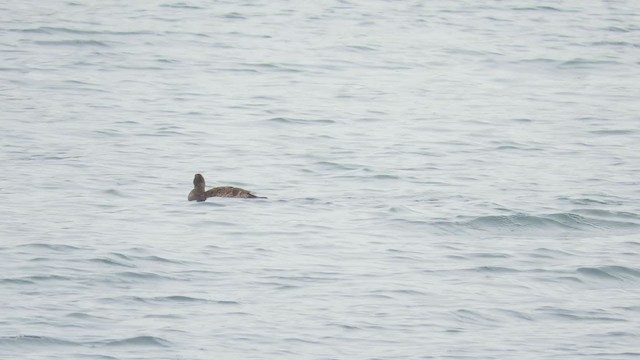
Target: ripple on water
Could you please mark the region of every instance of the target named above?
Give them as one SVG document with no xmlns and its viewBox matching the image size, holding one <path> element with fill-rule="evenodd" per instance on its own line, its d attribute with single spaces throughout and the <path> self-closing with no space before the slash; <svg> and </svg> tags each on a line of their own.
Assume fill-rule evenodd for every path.
<svg viewBox="0 0 640 360">
<path fill-rule="evenodd" d="M 166 296 L 145 297 L 137 296 L 127 296 L 109 297 L 101 299 L 104 303 L 116 303 L 129 302 L 151 304 L 162 304 L 164 303 L 169 304 L 173 303 L 192 304 L 206 304 L 229 305 L 239 305 L 239 302 L 231 300 L 214 300 L 183 295 L 170 295 Z"/>
<path fill-rule="evenodd" d="M 603 310 L 590 311 L 562 308 L 551 306 L 545 306 L 535 310 L 540 313 L 573 321 L 586 322 L 594 322 L 598 323 L 602 322 L 613 323 L 627 322 L 629 320 L 614 316 Z"/>
<path fill-rule="evenodd" d="M 56 46 L 63 47 L 61 46 L 80 47 L 110 47 L 106 42 L 94 40 L 59 40 L 55 41 L 55 40 L 44 41 L 34 41 L 35 44 L 45 46 Z"/>
<path fill-rule="evenodd" d="M 496 266 L 480 266 L 482 267 L 478 267 L 470 269 L 470 271 L 478 272 L 499 273 L 512 273 L 519 272 L 521 271 L 513 268 Z"/>
<path fill-rule="evenodd" d="M 325 119 L 298 119 L 294 118 L 274 117 L 276 118 L 271 118 L 267 120 L 269 122 L 279 124 L 303 125 L 324 124 L 326 125 L 331 124 L 335 124 L 336 122 L 335 120 Z"/>
<path fill-rule="evenodd" d="M 195 5 L 191 5 L 184 2 L 179 2 L 175 3 L 172 3 L 159 5 L 162 7 L 177 9 L 183 9 L 198 10 L 205 9 L 203 8 Z"/>
<path fill-rule="evenodd" d="M 88 35 L 122 35 L 126 36 L 130 35 L 149 34 L 154 34 L 153 32 L 139 31 L 110 31 L 102 30 L 98 31 L 96 30 L 74 29 L 62 27 L 52 27 L 45 26 L 36 28 L 17 29 L 13 29 L 10 31 L 26 33 L 45 34 L 51 35 L 52 34 L 65 34 Z"/>
<path fill-rule="evenodd" d="M 159 274 L 152 272 L 141 272 L 128 271 L 126 272 L 120 272 L 115 274 L 116 278 L 120 279 L 124 281 L 149 281 L 154 280 L 152 281 L 169 280 L 177 280 L 173 277 Z"/>
<path fill-rule="evenodd" d="M 218 301 L 181 295 L 174 295 L 170 296 L 156 297 L 149 299 L 149 301 L 158 302 L 168 302 L 189 303 L 203 303 L 231 305 L 235 305 L 239 303 L 232 301 Z"/>
<path fill-rule="evenodd" d="M 159 337 L 149 336 L 137 336 L 123 339 L 113 340 L 105 342 L 104 343 L 105 346 L 114 347 L 158 347 L 163 348 L 172 346 L 171 342 Z"/>
<path fill-rule="evenodd" d="M 31 280 L 19 278 L 3 278 L 1 279 L 0 280 L 0 284 L 17 285 L 31 285 L 36 284 L 36 282 Z"/>
<path fill-rule="evenodd" d="M 506 233 L 517 235 L 546 235 L 555 233 L 559 235 L 575 234 L 585 236 L 590 234 L 605 233 L 618 233 L 622 234 L 635 232 L 640 230 L 640 219 L 634 214 L 617 213 L 605 210 L 596 211 L 578 211 L 566 213 L 559 213 L 536 215 L 523 214 L 507 215 L 494 215 L 484 216 L 461 222 L 436 221 L 432 223 L 435 227 L 447 229 L 453 232 L 479 231 L 497 234 Z"/>
<path fill-rule="evenodd" d="M 23 335 L 18 336 L 0 337 L 0 345 L 3 347 L 15 347 L 24 348 L 41 347 L 64 346 L 76 346 L 80 344 L 75 342 L 74 342 L 52 337 L 43 336 Z"/>
<path fill-rule="evenodd" d="M 70 280 L 73 278 L 52 274 L 48 274 L 50 275 L 37 275 L 27 276 L 20 279 L 21 280 L 29 281 L 32 282 L 37 283 L 53 281 L 52 282 L 58 281 L 62 281 L 65 282 Z"/>
<path fill-rule="evenodd" d="M 26 248 L 43 249 L 52 250 L 58 252 L 64 252 L 76 250 L 81 250 L 82 248 L 74 246 L 62 244 L 57 244 L 37 243 L 31 243 L 27 244 L 22 244 L 15 247 L 22 248 Z"/>
<path fill-rule="evenodd" d="M 159 263 L 178 264 L 185 264 L 185 262 L 181 260 L 176 260 L 163 257 L 154 255 L 149 255 L 151 256 L 134 256 L 131 258 L 138 260 L 142 260 L 154 263 Z"/>
<path fill-rule="evenodd" d="M 600 279 L 605 280 L 628 281 L 636 281 L 640 280 L 640 270 L 623 266 L 602 266 L 600 267 L 581 267 L 576 270 L 578 274 L 584 275 L 590 278 Z"/>
<path fill-rule="evenodd" d="M 95 258 L 87 260 L 92 263 L 100 264 L 104 265 L 122 267 L 133 268 L 136 266 L 131 264 L 130 264 L 119 261 L 113 260 L 115 259 L 105 258 Z"/>
</svg>

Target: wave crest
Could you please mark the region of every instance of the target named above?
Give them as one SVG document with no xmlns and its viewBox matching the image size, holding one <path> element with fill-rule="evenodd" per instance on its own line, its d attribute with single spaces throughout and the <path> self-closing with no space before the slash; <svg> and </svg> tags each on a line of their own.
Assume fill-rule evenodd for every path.
<svg viewBox="0 0 640 360">
<path fill-rule="evenodd" d="M 577 210 L 570 212 L 534 215 L 524 214 L 483 216 L 462 221 L 448 222 L 437 222 L 435 226 L 454 232 L 480 231 L 482 232 L 530 235 L 556 233 L 569 233 L 584 234 L 596 232 L 613 233 L 631 233 L 640 231 L 640 216 L 625 212 L 621 213 L 603 210 Z"/>
</svg>

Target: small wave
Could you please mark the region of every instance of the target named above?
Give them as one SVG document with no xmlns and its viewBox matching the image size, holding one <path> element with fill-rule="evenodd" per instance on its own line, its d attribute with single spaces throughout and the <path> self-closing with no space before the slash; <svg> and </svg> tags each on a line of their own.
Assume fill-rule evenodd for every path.
<svg viewBox="0 0 640 360">
<path fill-rule="evenodd" d="M 50 274 L 52 275 L 39 275 L 27 276 L 20 279 L 19 280 L 29 281 L 33 282 L 52 281 L 64 281 L 71 280 L 71 278 L 63 276 L 56 275 Z"/>
<path fill-rule="evenodd" d="M 39 45 L 50 46 L 66 46 L 83 47 L 87 46 L 96 47 L 106 47 L 110 46 L 107 43 L 95 40 L 59 40 L 57 41 L 35 41 L 35 43 Z"/>
<path fill-rule="evenodd" d="M 188 4 L 183 2 L 178 2 L 180 3 L 163 4 L 159 6 L 163 7 L 181 9 L 193 9 L 197 10 L 202 9 L 204 8 L 197 6 Z"/>
<path fill-rule="evenodd" d="M 35 282 L 30 280 L 13 278 L 2 278 L 4 279 L 0 279 L 0 284 L 5 284 L 24 285 L 30 285 L 35 284 Z"/>
<path fill-rule="evenodd" d="M 298 124 L 302 125 L 319 124 L 335 124 L 336 121 L 328 119 L 299 119 L 289 118 L 278 117 L 274 118 L 271 118 L 266 121 L 281 124 Z"/>
<path fill-rule="evenodd" d="M 519 64 L 556 64 L 560 62 L 558 61 L 553 59 L 545 58 L 534 58 L 530 59 L 525 59 L 513 62 Z"/>
<path fill-rule="evenodd" d="M 173 279 L 173 278 L 154 273 L 150 272 L 121 272 L 116 275 L 120 278 L 138 280 L 169 280 Z"/>
<path fill-rule="evenodd" d="M 521 123 L 529 123 L 533 122 L 533 120 L 528 118 L 513 118 L 515 119 L 511 119 L 511 121 Z"/>
<path fill-rule="evenodd" d="M 539 310 L 554 316 L 575 321 L 585 321 L 608 322 L 624 322 L 629 321 L 625 319 L 609 316 L 607 316 L 608 314 L 598 311 L 579 311 L 568 309 L 545 306 Z"/>
<path fill-rule="evenodd" d="M 106 355 L 98 354 L 77 354 L 76 356 L 80 358 L 90 359 L 101 360 L 118 360 L 118 358 Z"/>
<path fill-rule="evenodd" d="M 124 254 L 116 252 L 111 252 L 111 255 L 120 259 L 130 261 L 131 259 L 132 258 Z"/>
<path fill-rule="evenodd" d="M 541 151 L 541 148 L 529 146 L 513 142 L 508 142 L 510 143 L 497 145 L 494 149 L 498 151 Z"/>
<path fill-rule="evenodd" d="M 636 44 L 623 41 L 599 41 L 591 43 L 592 46 L 604 46 L 623 47 L 632 47 L 636 48 L 640 47 L 640 44 Z"/>
<path fill-rule="evenodd" d="M 356 172 L 370 172 L 370 170 L 357 165 L 343 164 L 334 162 L 326 161 L 320 161 L 315 163 L 315 165 L 319 165 L 333 170 L 341 170 L 350 171 L 351 173 Z M 344 176 L 347 174 L 344 173 L 337 175 L 325 176 L 328 177 Z"/>
<path fill-rule="evenodd" d="M 618 62 L 614 61 L 593 60 L 581 59 L 575 59 L 563 62 L 558 66 L 561 68 L 568 68 L 579 69 L 592 68 L 597 66 L 604 65 L 618 64 Z"/>
<path fill-rule="evenodd" d="M 614 219 L 612 220 L 620 219 L 624 219 L 625 221 L 629 221 L 633 223 L 638 222 L 640 223 L 640 215 L 629 212 L 617 211 L 613 211 L 598 209 L 581 209 L 577 210 L 573 210 L 574 213 L 582 214 L 588 216 L 603 219 Z M 612 204 L 618 204 L 617 202 Z"/>
<path fill-rule="evenodd" d="M 7 72 L 28 73 L 27 72 L 29 71 L 25 69 L 24 68 L 10 67 L 0 67 L 0 71 Z"/>
<path fill-rule="evenodd" d="M 74 357 L 78 357 L 80 359 L 102 360 L 120 360 L 117 358 L 112 356 L 99 354 L 85 354 L 79 353 L 74 356 Z"/>
<path fill-rule="evenodd" d="M 181 136 L 185 135 L 185 133 L 177 131 L 165 130 L 158 130 L 154 133 L 144 133 L 136 134 L 136 136 L 141 137 L 168 137 Z"/>
<path fill-rule="evenodd" d="M 635 231 L 640 229 L 640 218 L 635 215 L 628 216 L 620 212 L 601 212 L 601 216 L 595 217 L 593 212 L 574 211 L 573 213 L 559 214 L 555 214 L 549 215 L 562 221 L 573 222 L 578 226 L 582 226 L 587 227 L 587 230 L 596 229 L 603 231 Z M 590 217 L 582 215 L 580 214 L 591 215 Z"/>
<path fill-rule="evenodd" d="M 182 319 L 182 316 L 175 314 L 149 314 L 144 316 L 144 318 L 164 319 Z"/>
<path fill-rule="evenodd" d="M 107 258 L 94 258 L 89 260 L 89 262 L 97 263 L 106 265 L 123 267 L 132 268 L 136 266 L 129 264 L 128 264 L 111 259 Z"/>
<path fill-rule="evenodd" d="M 582 284 L 585 282 L 580 279 L 576 277 L 570 276 L 560 276 L 552 279 L 551 282 L 559 282 L 575 284 Z"/>
<path fill-rule="evenodd" d="M 293 338 L 285 338 L 284 341 L 289 342 L 299 343 L 308 344 L 322 344 L 320 343 L 322 342 L 313 340 L 306 338 L 307 339 L 303 338 L 295 337 Z"/>
<path fill-rule="evenodd" d="M 25 347 L 44 346 L 48 347 L 53 346 L 61 346 L 78 345 L 78 343 L 73 342 L 51 337 L 44 336 L 24 335 L 16 336 L 0 337 L 0 345 L 5 346 Z"/>
<path fill-rule="evenodd" d="M 191 303 L 209 303 L 216 302 L 206 299 L 180 295 L 173 295 L 171 296 L 155 297 L 148 300 L 155 302 L 170 302 Z"/>
<path fill-rule="evenodd" d="M 55 244 L 35 243 L 31 243 L 29 244 L 25 244 L 19 245 L 16 247 L 37 248 L 46 249 L 60 252 L 64 252 L 72 250 L 80 250 L 81 248 L 69 245 L 59 244 Z"/>
<path fill-rule="evenodd" d="M 126 198 L 131 197 L 116 189 L 107 189 L 109 190 L 104 190 L 103 192 L 108 195 L 111 195 L 123 198 Z"/>
<path fill-rule="evenodd" d="M 636 131 L 635 130 L 629 129 L 612 129 L 608 130 L 598 130 L 590 131 L 590 133 L 600 135 L 627 135 L 632 134 Z"/>
<path fill-rule="evenodd" d="M 504 145 L 496 147 L 496 150 L 502 151 L 515 150 L 519 150 L 520 148 L 516 146 L 510 145 Z"/>
<path fill-rule="evenodd" d="M 601 267 L 582 267 L 577 269 L 577 273 L 591 277 L 607 280 L 629 281 L 633 281 L 640 280 L 640 270 L 622 266 L 605 266 Z"/>
<path fill-rule="evenodd" d="M 537 229 L 552 228 L 560 229 L 569 228 L 573 228 L 569 226 L 566 226 L 557 221 L 543 217 L 520 214 L 518 215 L 499 215 L 478 217 L 466 223 L 469 227 L 480 230 L 500 230 L 513 231 L 524 228 L 539 228 Z"/>
<path fill-rule="evenodd" d="M 238 301 L 226 300 L 213 300 L 182 295 L 171 295 L 167 296 L 146 297 L 134 296 L 124 296 L 104 298 L 100 300 L 110 303 L 132 302 L 136 303 L 153 304 L 163 303 L 204 304 L 233 305 L 239 305 Z"/>
<path fill-rule="evenodd" d="M 512 255 L 500 253 L 471 253 L 473 254 L 469 254 L 469 256 L 477 258 L 501 259 L 508 258 L 512 257 Z"/>
<path fill-rule="evenodd" d="M 214 301 L 218 304 L 225 305 L 239 305 L 239 303 L 235 301 L 223 300 L 219 300 L 221 301 Z"/>
<path fill-rule="evenodd" d="M 574 204 L 579 205 L 594 205 L 592 204 L 599 205 L 621 205 L 623 201 L 615 200 L 609 200 L 589 198 L 575 198 L 560 197 L 559 200 L 568 201 Z"/>
<path fill-rule="evenodd" d="M 507 273 L 518 272 L 520 271 L 512 268 L 511 268 L 495 266 L 483 266 L 479 267 L 470 269 L 471 271 L 478 272 L 501 273 Z"/>
<path fill-rule="evenodd" d="M 137 303 L 146 303 L 148 302 L 146 298 L 141 297 L 137 296 L 119 296 L 117 297 L 111 297 L 101 298 L 100 300 L 101 302 L 110 303 L 134 302 Z"/>
<path fill-rule="evenodd" d="M 353 325 L 344 324 L 338 323 L 328 323 L 325 325 L 329 326 L 338 327 L 338 328 L 351 331 L 352 330 L 361 330 L 361 328 L 357 326 Z"/>
<path fill-rule="evenodd" d="M 257 70 L 258 71 L 262 70 L 272 72 L 300 73 L 302 70 L 292 68 L 284 64 L 260 63 L 242 63 L 241 66 L 246 66 L 251 69 Z"/>
<path fill-rule="evenodd" d="M 156 59 L 156 62 L 171 64 L 174 64 L 179 63 L 179 60 L 163 58 L 159 58 L 161 59 Z"/>
<path fill-rule="evenodd" d="M 611 232 L 626 233 L 640 230 L 640 219 L 634 214 L 622 214 L 601 210 L 595 213 L 586 211 L 577 210 L 573 212 L 537 215 L 520 214 L 512 215 L 496 215 L 484 216 L 461 222 L 449 222 L 443 221 L 432 223 L 437 227 L 454 231 L 479 231 L 497 233 L 526 234 L 569 233 Z"/>
<path fill-rule="evenodd" d="M 183 261 L 175 260 L 170 259 L 158 256 L 152 255 L 153 256 L 149 256 L 133 257 L 136 259 L 144 260 L 154 262 L 158 262 L 176 264 L 181 264 L 185 263 Z"/>
<path fill-rule="evenodd" d="M 246 17 L 239 13 L 235 12 L 231 12 L 224 15 L 224 18 L 231 19 L 246 19 Z"/>
<path fill-rule="evenodd" d="M 104 318 L 97 317 L 86 313 L 80 312 L 74 312 L 64 315 L 67 317 L 78 319 L 102 319 Z"/>
<path fill-rule="evenodd" d="M 154 300 L 159 301 L 169 301 L 188 302 L 208 302 L 208 300 L 204 299 L 178 295 L 173 295 L 175 296 L 158 297 L 154 298 Z"/>
<path fill-rule="evenodd" d="M 637 334 L 629 332 L 621 331 L 611 331 L 601 334 L 593 335 L 598 337 L 602 336 L 619 337 L 633 337 L 633 338 L 637 337 Z M 640 353 L 638 354 L 639 356 L 640 354 Z"/>
<path fill-rule="evenodd" d="M 454 312 L 454 316 L 460 321 L 466 323 L 479 323 L 496 322 L 497 319 L 489 317 L 485 315 L 478 312 L 464 309 L 460 309 Z"/>
<path fill-rule="evenodd" d="M 563 10 L 555 7 L 547 6 L 535 6 L 531 7 L 517 7 L 513 8 L 513 10 L 518 11 L 538 11 L 557 12 L 566 12 L 566 10 Z"/>
<path fill-rule="evenodd" d="M 539 249 L 535 249 L 535 255 L 538 257 L 542 257 L 553 258 L 559 256 L 570 256 L 574 255 L 568 252 L 556 249 L 542 248 L 537 248 Z"/>
<path fill-rule="evenodd" d="M 605 29 L 611 32 L 620 32 L 625 33 L 633 31 L 632 29 L 619 27 L 615 26 L 612 26 Z"/>
<path fill-rule="evenodd" d="M 534 319 L 529 315 L 518 311 L 505 309 L 497 309 L 497 311 L 502 313 L 510 317 L 518 319 L 530 321 Z"/>
<path fill-rule="evenodd" d="M 26 33 L 51 34 L 58 34 L 63 33 L 67 34 L 88 35 L 145 35 L 152 34 L 152 32 L 140 31 L 136 32 L 124 31 L 125 32 L 117 31 L 102 31 L 88 30 L 74 29 L 59 27 L 37 27 L 39 28 L 17 29 L 13 29 L 10 31 Z"/>
<path fill-rule="evenodd" d="M 392 290 L 379 290 L 373 291 L 371 292 L 375 294 L 378 293 L 383 293 L 396 294 L 414 296 L 424 296 L 429 295 L 426 293 L 421 291 L 410 289 L 396 289 Z"/>
<path fill-rule="evenodd" d="M 348 46 L 344 46 L 341 48 L 348 51 L 361 52 L 373 52 L 377 51 L 377 49 L 373 47 L 368 46 L 356 45 L 346 45 Z"/>
<path fill-rule="evenodd" d="M 98 134 L 110 137 L 120 137 L 125 135 L 121 132 L 117 130 L 109 129 L 102 129 L 101 130 L 97 130 L 93 131 L 97 134 Z"/>
<path fill-rule="evenodd" d="M 401 178 L 395 175 L 383 174 L 378 174 L 380 175 L 375 175 L 371 177 L 372 179 L 381 180 L 397 180 Z"/>
<path fill-rule="evenodd" d="M 138 337 L 133 337 L 119 340 L 115 340 L 105 343 L 106 346 L 126 347 L 131 346 L 140 347 L 138 346 L 153 347 L 161 347 L 163 348 L 171 346 L 170 342 L 164 339 L 158 337 L 150 336 L 136 336 Z"/>
</svg>

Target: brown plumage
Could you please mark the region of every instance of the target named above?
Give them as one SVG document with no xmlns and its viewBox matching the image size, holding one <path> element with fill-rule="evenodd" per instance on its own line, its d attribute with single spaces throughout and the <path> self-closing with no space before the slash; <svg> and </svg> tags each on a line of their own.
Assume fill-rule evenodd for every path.
<svg viewBox="0 0 640 360">
<path fill-rule="evenodd" d="M 228 186 L 216 187 L 205 191 L 205 182 L 204 177 L 200 174 L 195 174 L 193 182 L 195 188 L 188 194 L 188 200 L 191 201 L 195 200 L 200 202 L 205 200 L 210 197 L 222 197 L 245 198 L 259 198 L 251 193 L 251 192 L 240 188 Z"/>
</svg>

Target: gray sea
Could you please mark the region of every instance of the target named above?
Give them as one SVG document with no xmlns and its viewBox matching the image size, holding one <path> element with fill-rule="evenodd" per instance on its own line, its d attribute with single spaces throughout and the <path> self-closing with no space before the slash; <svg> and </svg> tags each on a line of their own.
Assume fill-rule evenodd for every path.
<svg viewBox="0 0 640 360">
<path fill-rule="evenodd" d="M 640 355 L 640 1 L 343 1 L 31 1 L 0 1 L 0 359 L 638 359 Z M 213 198 L 201 203 L 186 201 L 195 172 L 205 175 L 208 187 L 228 185 L 250 189 L 265 200 Z"/>
</svg>

